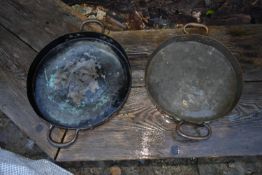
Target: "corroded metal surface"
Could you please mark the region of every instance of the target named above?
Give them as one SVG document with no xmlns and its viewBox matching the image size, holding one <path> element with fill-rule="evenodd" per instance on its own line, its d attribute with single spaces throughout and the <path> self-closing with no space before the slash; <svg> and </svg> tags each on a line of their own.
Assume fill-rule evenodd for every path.
<svg viewBox="0 0 262 175">
<path fill-rule="evenodd" d="M 121 54 L 116 51 L 113 46 L 102 40 L 92 39 L 72 39 L 57 45 L 46 53 L 38 67 L 35 75 L 34 90 L 34 96 L 36 105 L 43 118 L 55 125 L 70 128 L 90 128 L 104 121 L 115 112 L 119 109 L 126 97 L 129 90 L 130 83 L 129 74 L 129 68 L 126 64 L 125 59 L 121 58 Z"/>
<path fill-rule="evenodd" d="M 223 116 L 232 110 L 239 98 L 241 90 L 241 78 L 238 64 L 232 55 L 219 43 L 206 37 L 198 36 L 179 36 L 181 37 L 176 37 L 163 45 L 155 52 L 147 68 L 146 77 L 147 89 L 155 104 L 160 107 L 160 109 L 178 119 L 194 122 L 201 122 L 211 120 Z"/>
</svg>

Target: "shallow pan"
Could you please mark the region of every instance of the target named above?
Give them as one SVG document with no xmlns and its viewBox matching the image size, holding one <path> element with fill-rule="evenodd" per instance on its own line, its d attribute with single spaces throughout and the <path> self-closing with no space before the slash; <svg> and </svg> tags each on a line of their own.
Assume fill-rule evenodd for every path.
<svg viewBox="0 0 262 175">
<path fill-rule="evenodd" d="M 148 63 L 146 71 L 146 88 L 151 99 L 160 111 L 171 116 L 179 121 L 176 129 L 178 134 L 189 139 L 203 140 L 209 138 L 211 134 L 211 129 L 207 122 L 224 116 L 230 112 L 236 105 L 240 97 L 242 89 L 242 76 L 240 66 L 238 62 L 232 54 L 219 42 L 206 36 L 198 35 L 188 35 L 176 36 L 162 44 L 152 55 L 151 59 Z M 205 127 L 209 132 L 203 136 L 195 136 L 187 134 L 181 130 L 181 126 L 186 122 Z M 199 23 L 198 26 L 202 27 Z M 206 30 L 208 28 L 204 26 Z"/>
<path fill-rule="evenodd" d="M 131 78 L 130 67 L 127 56 L 123 48 L 113 39 L 103 34 L 94 32 L 80 32 L 67 34 L 56 39 L 50 43 L 43 49 L 39 53 L 34 60 L 29 70 L 27 82 L 27 92 L 29 100 L 33 108 L 39 116 L 51 124 L 50 130 L 47 137 L 49 142 L 56 147 L 66 147 L 74 143 L 77 138 L 78 132 L 83 129 L 91 129 L 105 122 L 122 107 L 126 100 L 131 87 Z M 75 130 L 75 135 L 71 140 L 66 143 L 58 143 L 51 138 L 52 132 L 55 127 Z M 99 20 L 94 22 L 100 24 Z"/>
</svg>

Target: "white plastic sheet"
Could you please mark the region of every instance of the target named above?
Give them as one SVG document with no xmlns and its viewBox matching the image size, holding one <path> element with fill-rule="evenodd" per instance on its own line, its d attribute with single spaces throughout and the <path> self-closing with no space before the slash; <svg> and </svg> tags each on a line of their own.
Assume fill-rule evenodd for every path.
<svg viewBox="0 0 262 175">
<path fill-rule="evenodd" d="M 36 160 L 31 160 L 18 155 L 0 148 L 0 175 L 71 175 L 73 174 L 69 172 L 49 161 L 44 159 Z"/>
</svg>

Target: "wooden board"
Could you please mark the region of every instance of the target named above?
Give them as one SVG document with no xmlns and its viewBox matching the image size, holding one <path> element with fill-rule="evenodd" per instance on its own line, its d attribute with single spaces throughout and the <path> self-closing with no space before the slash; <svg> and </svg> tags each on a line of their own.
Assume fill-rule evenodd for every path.
<svg viewBox="0 0 262 175">
<path fill-rule="evenodd" d="M 6 114 L 15 124 L 33 140 L 37 143 L 37 145 L 51 157 L 54 158 L 57 152 L 57 149 L 49 145 L 47 141 L 47 135 L 49 124 L 40 119 L 35 113 L 31 107 L 27 98 L 26 91 L 26 81 L 27 71 L 31 62 L 37 53 L 22 42 L 9 32 L 0 26 L 0 89 L 0 110 Z M 57 131 L 53 136 L 60 140 L 65 132 Z"/>
<path fill-rule="evenodd" d="M 23 131 L 33 140 L 35 141 L 40 148 L 48 154 L 51 158 L 55 158 L 57 154 L 57 149 L 49 145 L 46 138 L 49 124 L 40 119 L 33 111 L 27 99 L 26 92 L 26 78 L 28 69 L 32 61 L 38 52 L 48 43 L 52 40 L 61 35 L 70 32 L 78 31 L 79 22 L 80 20 L 68 14 L 68 9 L 58 0 L 35 1 L 33 0 L 8 0 L 0 2 L 0 52 L 1 56 L 0 61 L 0 109 Z M 64 130 L 56 130 L 53 137 L 60 141 L 66 132 Z"/>
<path fill-rule="evenodd" d="M 1 53 L 4 57 L 1 57 L 0 86 L 0 100 L 1 110 L 14 122 L 32 139 L 53 159 L 57 156 L 57 149 L 50 146 L 47 142 L 46 137 L 49 125 L 38 118 L 29 105 L 26 95 L 25 82 L 28 68 L 36 54 L 46 45 L 57 37 L 67 33 L 79 31 L 80 19 L 82 20 L 86 18 L 76 14 L 67 6 L 59 0 L 47 0 L 43 1 L 27 0 L 7 0 L 0 2 L 0 10 L 1 44 Z M 63 130 L 56 130 L 53 137 L 59 141 L 64 137 L 65 131 Z M 93 27 L 95 31 L 100 29 L 99 28 Z M 18 42 L 20 47 L 15 48 Z M 14 106 L 17 106 L 16 110 L 13 110 Z M 71 14 L 77 15 L 73 17 Z M 10 58 L 14 58 L 14 60 L 10 60 Z M 36 128 L 38 132 L 34 132 Z"/>
<path fill-rule="evenodd" d="M 261 29 L 261 25 L 244 25 L 240 26 L 209 26 L 209 36 L 219 41 L 225 45 L 233 54 L 240 61 L 243 71 L 244 81 L 262 81 L 262 55 L 261 48 L 262 50 L 261 40 L 262 36 Z M 183 34 L 181 29 L 171 29 L 167 30 L 136 31 L 117 32 L 111 33 L 111 36 L 119 42 L 120 42 L 127 52 L 131 63 L 133 76 L 133 86 L 135 87 L 143 85 L 144 81 L 144 70 L 149 57 L 156 48 L 163 42 L 169 39 L 174 36 Z"/>
<path fill-rule="evenodd" d="M 262 108 L 262 83 L 248 83 L 245 88 L 239 105 L 233 113 L 225 118 L 211 123 L 213 133 L 212 137 L 207 141 L 193 142 L 186 141 L 177 136 L 174 129 L 176 124 L 168 117 L 159 113 L 151 103 L 147 96 L 144 88 L 133 88 L 127 103 L 121 112 L 106 124 L 99 127 L 91 131 L 81 131 L 77 142 L 68 149 L 61 149 L 57 159 L 58 161 L 91 160 L 108 160 L 131 159 L 148 159 L 178 157 L 198 157 L 246 155 L 261 155 L 262 151 L 261 147 L 262 141 L 261 135 L 262 127 L 262 114 L 257 112 Z M 248 112 L 244 110 L 249 109 Z"/>
<path fill-rule="evenodd" d="M 76 143 L 69 148 L 60 150 L 57 159 L 59 161 L 130 159 L 206 156 L 253 155 L 261 155 L 260 147 L 262 138 L 259 134 L 262 130 L 261 126 L 261 82 L 262 78 L 261 47 L 261 25 L 248 25 L 244 26 L 219 27 L 215 26 L 210 27 L 210 36 L 220 41 L 228 47 L 241 62 L 244 78 L 246 82 L 241 100 L 232 114 L 222 119 L 212 122 L 213 136 L 209 140 L 201 142 L 189 142 L 177 137 L 174 131 L 175 124 L 170 118 L 159 113 L 151 103 L 147 96 L 144 86 L 144 69 L 150 55 L 163 41 L 177 34 L 182 34 L 181 29 L 144 31 L 112 32 L 111 36 L 122 44 L 128 54 L 132 68 L 133 87 L 128 101 L 118 115 L 107 123 L 91 131 L 81 131 L 80 136 Z M 31 0 L 9 0 L 0 2 L 0 18 L 1 32 L 1 42 L 0 99 L 1 109 L 47 153 L 54 158 L 55 150 L 46 143 L 45 136 L 47 129 L 47 123 L 42 123 L 41 128 L 37 123 L 42 122 L 34 113 L 28 103 L 25 93 L 25 80 L 27 69 L 36 53 L 52 40 L 59 36 L 69 32 L 77 32 L 80 20 L 68 14 L 68 8 L 56 0 L 37 1 Z M 61 140 L 64 133 L 59 131 L 57 135 Z M 70 133 L 69 131 L 64 140 L 68 140 Z M 42 130 L 38 135 L 35 130 Z"/>
<path fill-rule="evenodd" d="M 243 93 L 238 105 L 231 114 L 222 119 L 211 122 L 213 133 L 212 137 L 206 141 L 194 142 L 184 140 L 175 134 L 175 122 L 167 116 L 159 113 L 148 98 L 144 85 L 144 71 L 146 63 L 150 55 L 160 43 L 173 36 L 181 33 L 181 30 L 131 31 L 131 32 L 112 33 L 111 36 L 121 43 L 127 51 L 130 59 L 132 68 L 133 87 L 127 102 L 119 114 L 107 123 L 91 131 L 81 131 L 79 138 L 76 143 L 69 148 L 60 150 L 57 159 L 59 161 L 100 160 L 145 159 L 180 157 L 229 156 L 252 155 L 262 155 L 262 137 L 260 133 L 262 132 L 262 82 L 260 82 L 262 77 L 261 52 L 262 47 L 260 43 L 262 36 L 260 32 L 262 28 L 260 25 L 255 26 L 210 27 L 210 36 L 220 41 L 228 47 L 239 60 L 243 69 L 243 73 L 245 82 Z M 65 142 L 72 136 L 69 132 L 65 138 Z"/>
<path fill-rule="evenodd" d="M 34 50 L 39 51 L 47 44 L 51 41 L 57 37 L 67 33 L 74 32 L 79 32 L 80 28 L 81 20 L 85 20 L 87 17 L 83 15 L 76 13 L 70 8 L 60 0 L 47 0 L 43 1 L 27 0 L 6 0 L 0 2 L 0 24 L 4 26 L 9 30 L 14 33 L 22 40 L 30 45 Z M 100 31 L 100 28 L 96 25 L 92 25 L 91 28 L 95 31 Z"/>
<path fill-rule="evenodd" d="M 79 19 L 72 16 L 65 11 L 59 4 L 59 0 L 47 0 L 43 1 L 27 0 L 6 0 L 0 2 L 0 23 L 7 28 L 35 50 L 40 51 L 44 46 L 57 37 L 66 33 L 79 31 L 80 21 Z"/>
</svg>

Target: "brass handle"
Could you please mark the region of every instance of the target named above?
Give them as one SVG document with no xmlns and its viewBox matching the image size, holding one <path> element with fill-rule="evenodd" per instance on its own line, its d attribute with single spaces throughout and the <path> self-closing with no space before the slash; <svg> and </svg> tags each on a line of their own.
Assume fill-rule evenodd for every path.
<svg viewBox="0 0 262 175">
<path fill-rule="evenodd" d="M 56 141 L 53 140 L 51 134 L 52 136 L 52 132 L 55 127 L 54 125 L 51 125 L 48 133 L 48 137 L 47 138 L 49 143 L 53 146 L 59 148 L 64 148 L 69 146 L 75 142 L 78 136 L 78 134 L 80 130 L 81 129 L 76 129 L 75 132 L 75 134 L 73 138 L 69 141 L 65 143 L 60 143 Z"/>
<path fill-rule="evenodd" d="M 83 21 L 80 27 L 80 31 L 83 31 L 83 29 L 85 25 L 93 23 L 98 24 L 101 28 L 101 33 L 105 33 L 105 26 L 101 21 L 94 19 L 88 19 L 84 21 Z"/>
<path fill-rule="evenodd" d="M 184 33 L 186 34 L 190 34 L 191 33 L 187 31 L 188 26 L 189 27 L 193 27 L 204 28 L 206 32 L 207 35 L 209 32 L 209 30 L 207 26 L 203 24 L 195 23 L 187 23 L 183 28 Z"/>
<path fill-rule="evenodd" d="M 205 123 L 201 124 L 194 124 L 190 123 L 191 125 L 195 125 L 199 127 L 203 127 L 207 129 L 208 133 L 206 135 L 202 136 L 194 136 L 186 134 L 184 131 L 182 131 L 181 127 L 185 124 L 187 123 L 183 121 L 181 121 L 177 124 L 176 129 L 177 133 L 181 136 L 188 139 L 195 140 L 205 140 L 209 138 L 211 136 L 212 132 L 211 127 L 210 128 L 209 124 Z"/>
</svg>

